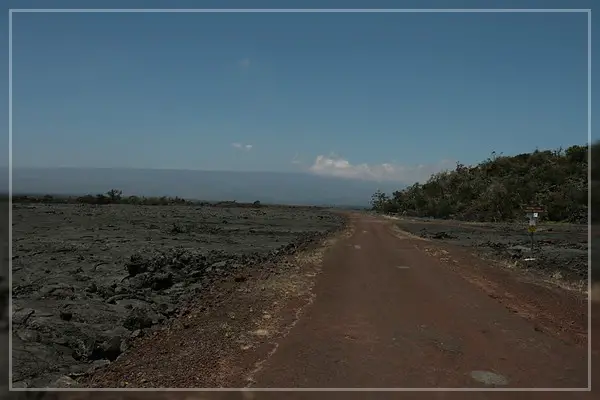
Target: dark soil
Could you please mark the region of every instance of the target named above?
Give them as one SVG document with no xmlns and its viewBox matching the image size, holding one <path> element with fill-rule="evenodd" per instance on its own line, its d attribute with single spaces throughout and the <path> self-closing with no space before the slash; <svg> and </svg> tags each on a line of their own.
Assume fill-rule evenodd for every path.
<svg viewBox="0 0 600 400">
<path fill-rule="evenodd" d="M 574 281 L 587 281 L 588 267 L 588 229 L 586 225 L 572 224 L 540 223 L 534 237 L 533 254 L 531 250 L 531 238 L 527 228 L 527 224 L 491 223 L 468 223 L 449 220 L 415 219 L 401 219 L 396 223 L 400 229 L 425 238 L 442 241 L 456 245 L 471 248 L 480 255 L 499 260 L 507 261 L 525 268 L 559 276 L 564 279 Z"/>
<path fill-rule="evenodd" d="M 13 343 L 13 386 L 18 387 L 62 386 L 67 377 L 76 378 L 107 366 L 128 349 L 136 339 L 150 333 L 178 315 L 182 309 L 215 283 L 229 276 L 235 277 L 234 282 L 244 282 L 247 268 L 258 268 L 303 248 L 342 226 L 344 221 L 341 216 L 320 209 L 284 208 L 237 208 L 172 206 L 166 207 L 115 205 L 100 206 L 86 205 L 31 205 L 15 204 L 13 208 Z"/>
</svg>

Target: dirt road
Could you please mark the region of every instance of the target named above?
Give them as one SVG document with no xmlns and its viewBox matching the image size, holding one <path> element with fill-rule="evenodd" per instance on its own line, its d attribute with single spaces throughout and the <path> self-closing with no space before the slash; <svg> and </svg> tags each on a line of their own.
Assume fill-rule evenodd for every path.
<svg viewBox="0 0 600 400">
<path fill-rule="evenodd" d="M 583 295 L 529 281 L 519 271 L 500 271 L 498 266 L 478 267 L 467 253 L 445 251 L 439 248 L 437 253 L 428 251 L 431 242 L 393 229 L 390 221 L 357 214 L 352 216 L 352 234 L 337 242 L 326 252 L 309 301 L 301 304 L 294 300 L 277 312 L 301 317 L 288 319 L 288 328 L 272 338 L 273 347 L 257 346 L 235 359 L 223 351 L 217 354 L 232 374 L 219 386 L 265 388 L 495 388 L 584 388 L 588 386 L 587 336 L 585 330 L 587 304 Z M 199 336 L 192 326 L 176 333 L 171 332 L 168 339 L 152 339 L 136 353 L 115 363 L 116 368 L 97 382 L 128 376 L 134 371 L 153 368 L 161 370 L 159 376 L 181 373 L 207 378 L 211 370 L 195 370 L 186 357 L 197 358 L 187 341 Z M 588 398 L 590 393 L 445 393 L 416 394 L 316 393 L 180 393 L 114 394 L 114 398 L 224 399 L 319 398 L 445 398 L 474 398 L 489 399 L 514 397 L 527 399 L 540 398 Z M 202 336 L 204 356 L 210 348 L 210 338 Z M 599 350 L 596 346 L 592 358 L 595 366 Z M 215 365 L 213 372 L 221 376 L 225 373 Z M 183 351 L 175 348 L 186 341 Z M 261 308 L 257 300 L 252 307 Z"/>
<path fill-rule="evenodd" d="M 255 387 L 482 387 L 490 385 L 512 387 L 587 387 L 587 357 L 585 347 L 571 345 L 536 329 L 534 323 L 514 313 L 440 262 L 415 248 L 415 239 L 393 235 L 385 221 L 366 217 L 355 217 L 355 234 L 350 240 L 335 247 L 325 260 L 324 271 L 316 287 L 316 301 L 307 313 L 280 343 L 278 349 L 255 377 Z"/>
</svg>

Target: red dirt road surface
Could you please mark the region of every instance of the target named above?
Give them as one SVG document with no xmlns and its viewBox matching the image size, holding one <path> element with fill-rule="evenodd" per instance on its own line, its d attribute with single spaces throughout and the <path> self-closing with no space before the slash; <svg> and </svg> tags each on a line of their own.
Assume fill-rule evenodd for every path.
<svg viewBox="0 0 600 400">
<path fill-rule="evenodd" d="M 296 325 L 256 376 L 255 387 L 422 387 L 485 387 L 490 385 L 512 387 L 587 387 L 587 348 L 573 346 L 537 330 L 532 322 L 514 313 L 440 262 L 415 248 L 415 240 L 393 235 L 387 223 L 380 220 L 362 217 L 356 221 L 356 232 L 349 241 L 334 248 L 325 261 L 324 271 L 316 287 L 316 301 L 306 315 Z"/>
<path fill-rule="evenodd" d="M 271 350 L 249 350 L 231 369 L 236 374 L 223 381 L 230 387 L 278 388 L 588 388 L 587 303 L 585 295 L 533 281 L 520 272 L 486 264 L 464 251 L 446 247 L 396 230 L 390 221 L 355 213 L 351 218 L 352 234 L 334 243 L 325 254 L 321 271 L 315 278 L 311 300 L 300 307 L 292 301 L 282 313 L 302 312 L 275 341 Z M 100 398 L 243 399 L 307 398 L 376 399 L 417 398 L 459 399 L 534 398 L 590 398 L 590 393 L 506 393 L 479 392 L 475 393 L 312 393 L 207 392 L 201 393 L 143 393 L 91 395 Z M 594 346 L 591 359 L 597 365 L 598 347 Z M 82 394 L 72 394 L 70 398 L 82 398 Z M 188 374 L 199 374 L 189 367 Z M 593 374 L 593 383 L 597 383 L 597 374 Z"/>
</svg>

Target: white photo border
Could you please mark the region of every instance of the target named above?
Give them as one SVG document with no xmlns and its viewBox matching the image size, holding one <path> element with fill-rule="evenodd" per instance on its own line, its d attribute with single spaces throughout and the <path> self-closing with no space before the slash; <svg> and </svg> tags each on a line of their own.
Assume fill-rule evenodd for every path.
<svg viewBox="0 0 600 400">
<path fill-rule="evenodd" d="M 427 9 L 418 9 L 413 9 L 9 9 L 9 198 L 9 263 L 9 390 L 18 392 L 23 391 L 131 391 L 135 392 L 150 391 L 205 391 L 263 391 L 280 392 L 287 391 L 328 392 L 335 391 L 358 392 L 399 392 L 403 391 L 438 392 L 465 392 L 498 391 L 510 392 L 527 391 L 560 391 L 564 392 L 591 391 L 591 295 L 592 287 L 591 264 L 591 148 L 591 89 L 592 65 L 591 50 L 592 28 L 591 9 Z M 12 136 L 13 121 L 12 116 L 12 55 L 13 13 L 588 13 L 588 69 L 587 73 L 588 87 L 587 101 L 588 105 L 588 293 L 588 386 L 584 388 L 163 388 L 159 389 L 149 388 L 13 388 L 12 375 L 12 248 L 12 160 L 13 141 Z"/>
</svg>

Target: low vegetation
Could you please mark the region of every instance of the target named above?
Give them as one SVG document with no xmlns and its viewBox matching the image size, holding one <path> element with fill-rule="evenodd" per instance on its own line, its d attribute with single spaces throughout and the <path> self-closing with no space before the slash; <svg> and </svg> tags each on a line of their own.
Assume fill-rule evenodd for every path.
<svg viewBox="0 0 600 400">
<path fill-rule="evenodd" d="M 112 189 L 105 193 L 95 194 L 89 194 L 81 196 L 74 196 L 52 195 L 48 194 L 44 195 L 13 195 L 12 199 L 13 203 L 36 203 L 59 204 L 93 204 L 97 205 L 118 204 L 147 205 L 194 205 L 199 203 L 177 197 L 169 197 L 165 196 L 159 197 L 127 196 L 123 196 L 122 190 Z"/>
<path fill-rule="evenodd" d="M 13 195 L 12 199 L 13 203 L 24 203 L 65 204 L 81 204 L 98 205 L 121 204 L 155 206 L 172 206 L 176 205 L 199 206 L 225 207 L 258 208 L 262 206 L 261 202 L 257 200 L 252 203 L 246 203 L 234 201 L 206 202 L 208 201 L 193 200 L 176 197 L 163 196 L 159 197 L 149 197 L 132 195 L 130 196 L 124 196 L 122 191 L 117 189 L 112 189 L 105 193 L 76 196 L 52 195 L 48 194 L 44 195 Z M 5 195 L 2 200 L 7 201 L 9 196 Z"/>
<path fill-rule="evenodd" d="M 467 166 L 458 162 L 454 170 L 433 174 L 425 184 L 416 183 L 409 187 L 395 192 L 390 196 L 379 191 L 373 195 L 371 203 L 374 211 L 420 217 L 448 218 L 461 220 L 499 222 L 523 219 L 523 207 L 529 205 L 543 206 L 546 211 L 541 217 L 548 221 L 579 223 L 587 223 L 588 213 L 588 147 L 576 145 L 565 149 L 537 151 L 511 156 L 506 156 L 493 153 L 489 158 L 477 165 Z M 592 170 L 592 193 L 595 199 L 600 193 L 600 167 L 594 163 Z M 592 157 L 600 160 L 600 142 L 596 142 L 592 147 Z M 598 219 L 597 211 L 593 216 L 594 220 Z"/>
</svg>

